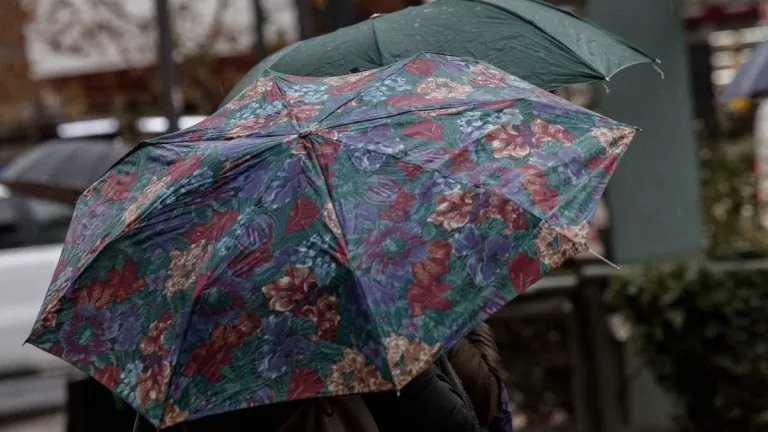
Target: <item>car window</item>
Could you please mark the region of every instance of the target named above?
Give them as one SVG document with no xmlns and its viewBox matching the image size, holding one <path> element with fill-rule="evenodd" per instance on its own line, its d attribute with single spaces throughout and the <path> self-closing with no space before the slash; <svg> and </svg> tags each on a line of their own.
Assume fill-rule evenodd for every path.
<svg viewBox="0 0 768 432">
<path fill-rule="evenodd" d="M 71 218 L 75 207 L 54 202 L 26 196 L 20 196 L 4 193 L 0 189 L 0 249 L 42 245 L 62 243 L 65 239 Z"/>
</svg>

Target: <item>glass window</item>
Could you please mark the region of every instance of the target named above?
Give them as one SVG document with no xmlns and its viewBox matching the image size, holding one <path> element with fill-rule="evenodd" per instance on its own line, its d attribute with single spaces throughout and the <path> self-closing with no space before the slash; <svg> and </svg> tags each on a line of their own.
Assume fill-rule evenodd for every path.
<svg viewBox="0 0 768 432">
<path fill-rule="evenodd" d="M 11 194 L 6 188 L 0 185 L 0 249 L 63 243 L 66 236 L 70 221 L 75 207 L 32 197 Z"/>
</svg>

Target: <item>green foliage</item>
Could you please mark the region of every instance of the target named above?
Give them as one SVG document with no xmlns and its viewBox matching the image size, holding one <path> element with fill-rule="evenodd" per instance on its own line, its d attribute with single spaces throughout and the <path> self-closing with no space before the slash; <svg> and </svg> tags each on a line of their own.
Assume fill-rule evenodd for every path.
<svg viewBox="0 0 768 432">
<path fill-rule="evenodd" d="M 611 304 L 633 324 L 631 343 L 662 386 L 681 401 L 680 424 L 688 431 L 768 431 L 768 284 L 768 270 L 717 271 L 700 263 L 680 263 L 648 266 L 640 273 L 616 282 L 611 293 Z M 707 254 L 710 259 L 762 258 L 766 256 L 768 245 L 765 229 L 761 226 L 756 209 L 753 142 L 751 138 L 725 140 L 700 138 L 701 177 L 703 212 L 709 241 Z"/>
<path fill-rule="evenodd" d="M 633 325 L 632 343 L 664 388 L 678 397 L 682 404 L 682 422 L 688 431 L 768 431 L 768 321 L 765 316 L 768 303 L 768 271 L 721 273 L 696 264 L 651 267 L 633 278 L 619 281 L 612 293 L 612 302 Z"/>
<path fill-rule="evenodd" d="M 756 199 L 756 177 L 753 170 L 754 160 L 754 143 L 752 137 L 729 139 L 716 139 L 700 137 L 700 166 L 703 212 L 709 243 L 709 255 L 715 257 L 741 255 L 745 253 L 765 255 L 768 250 L 768 237 L 764 228 L 760 225 Z"/>
</svg>

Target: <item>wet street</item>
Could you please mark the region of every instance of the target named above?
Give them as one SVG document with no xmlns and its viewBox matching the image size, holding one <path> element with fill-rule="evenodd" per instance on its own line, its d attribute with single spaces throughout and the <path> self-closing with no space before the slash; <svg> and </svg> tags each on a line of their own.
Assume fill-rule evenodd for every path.
<svg viewBox="0 0 768 432">
<path fill-rule="evenodd" d="M 66 427 L 66 417 L 64 413 L 56 413 L 10 423 L 0 424 L 0 432 L 63 432 Z"/>
</svg>

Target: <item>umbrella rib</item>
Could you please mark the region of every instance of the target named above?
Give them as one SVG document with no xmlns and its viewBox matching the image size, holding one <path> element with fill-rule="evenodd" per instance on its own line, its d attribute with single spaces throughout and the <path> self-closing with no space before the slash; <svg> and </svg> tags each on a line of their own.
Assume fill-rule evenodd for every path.
<svg viewBox="0 0 768 432">
<path fill-rule="evenodd" d="M 605 79 L 607 74 L 598 70 L 588 61 L 577 52 L 555 37 L 543 28 L 533 21 L 511 10 L 503 8 L 499 5 L 483 0 L 468 0 L 474 2 L 481 3 L 501 11 L 507 14 L 515 16 L 522 21 L 527 23 L 540 31 L 558 45 L 571 53 L 583 61 L 585 65 L 587 65 L 599 79 Z"/>
<path fill-rule="evenodd" d="M 372 88 L 376 84 L 385 79 L 388 79 L 404 69 L 412 61 L 421 56 L 422 55 L 418 55 L 410 58 L 408 61 L 404 61 L 396 68 L 389 67 L 385 69 L 387 73 L 391 69 L 391 73 L 387 74 L 381 74 L 375 79 L 368 83 L 356 93 L 337 107 L 316 122 L 318 125 L 340 110 Z M 324 130 L 330 127 L 323 126 Z"/>
<path fill-rule="evenodd" d="M 573 18 L 591 25 L 597 30 L 610 38 L 619 42 L 625 45 L 637 53 L 651 59 L 657 63 L 661 63 L 661 61 L 645 52 L 634 44 L 619 36 L 612 33 L 607 32 L 604 28 L 585 17 L 580 16 L 568 10 L 561 8 L 549 3 L 538 0 L 527 0 L 533 3 L 546 7 L 550 9 L 554 9 Z M 470 0 L 472 1 L 487 2 L 484 0 Z M 632 64 L 637 64 L 642 62 L 634 63 Z"/>
<path fill-rule="evenodd" d="M 383 52 L 379 41 L 377 36 L 377 32 L 375 27 L 377 19 L 370 19 L 371 24 L 372 38 L 373 38 L 378 56 L 378 64 L 383 66 Z"/>
<path fill-rule="evenodd" d="M 282 101 L 290 117 L 295 128 L 297 133 L 301 130 L 302 126 L 299 122 L 296 116 L 294 111 L 290 105 L 287 98 L 285 93 L 278 83 L 278 79 L 279 75 L 275 72 L 270 69 L 268 70 L 272 78 L 275 86 L 282 97 Z"/>
<path fill-rule="evenodd" d="M 351 265 L 352 259 L 349 253 L 348 244 L 348 240 L 344 233 L 343 228 L 339 235 L 344 243 L 344 251 L 346 255 L 346 261 L 344 265 L 349 271 L 355 288 L 355 292 L 362 302 L 367 306 L 366 311 L 371 310 L 368 300 L 363 291 L 360 283 Z M 328 180 L 323 174 L 322 169 L 317 161 L 317 154 L 313 145 L 305 146 L 307 153 L 312 153 L 313 157 L 308 158 L 319 172 L 319 176 L 322 180 L 325 187 L 324 191 L 330 204 L 336 220 L 340 222 L 339 212 L 332 198 L 329 185 Z M 373 324 L 376 335 L 380 342 L 386 336 L 376 317 L 369 313 L 370 319 Z M 387 360 L 386 363 L 391 380 L 391 383 L 396 392 L 400 390 L 397 386 L 392 365 Z M 340 141 L 327 139 L 330 141 L 343 145 Z M 386 352 L 384 350 L 379 352 L 386 358 Z"/>
</svg>

